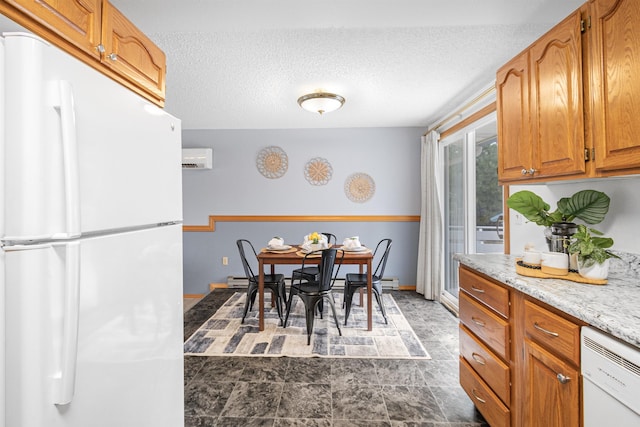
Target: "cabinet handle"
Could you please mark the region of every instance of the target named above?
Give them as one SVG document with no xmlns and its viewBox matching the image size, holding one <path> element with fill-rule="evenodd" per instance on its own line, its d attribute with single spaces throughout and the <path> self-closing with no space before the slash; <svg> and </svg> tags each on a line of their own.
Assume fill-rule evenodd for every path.
<svg viewBox="0 0 640 427">
<path fill-rule="evenodd" d="M 116 61 L 118 58 L 117 54 L 113 53 L 112 53 L 108 55 L 107 54 L 107 58 L 113 61 Z"/>
<path fill-rule="evenodd" d="M 558 333 L 547 330 L 546 329 L 539 326 L 537 322 L 534 322 L 534 328 L 535 328 L 543 332 L 544 333 L 554 337 L 559 337 L 559 335 Z"/>
<path fill-rule="evenodd" d="M 472 317 L 471 320 L 476 324 L 479 326 L 483 327 L 487 324 L 486 323 L 482 321 L 477 319 L 474 317 Z"/>
<path fill-rule="evenodd" d="M 478 288 L 474 287 L 476 286 L 471 286 L 471 289 L 476 292 L 479 293 L 485 293 L 485 290 Z"/>
<path fill-rule="evenodd" d="M 486 365 L 486 360 L 481 356 L 474 352 L 471 355 L 474 360 L 481 365 Z"/>
<path fill-rule="evenodd" d="M 482 403 L 486 403 L 486 400 L 479 397 L 476 393 L 475 389 L 472 389 L 471 391 L 475 399 Z"/>
<path fill-rule="evenodd" d="M 571 379 L 571 378 L 564 375 L 560 373 L 558 373 L 557 376 L 558 381 L 562 384 L 564 384 L 568 383 Z"/>
</svg>

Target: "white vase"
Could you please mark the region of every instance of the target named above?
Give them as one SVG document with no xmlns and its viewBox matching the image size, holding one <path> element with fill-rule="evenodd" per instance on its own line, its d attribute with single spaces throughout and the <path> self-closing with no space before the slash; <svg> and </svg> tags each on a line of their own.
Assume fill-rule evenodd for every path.
<svg viewBox="0 0 640 427">
<path fill-rule="evenodd" d="M 610 259 L 606 259 L 603 263 L 595 263 L 588 267 L 584 267 L 582 262 L 578 262 L 578 271 L 580 276 L 591 279 L 600 280 L 608 278 L 609 263 Z"/>
</svg>

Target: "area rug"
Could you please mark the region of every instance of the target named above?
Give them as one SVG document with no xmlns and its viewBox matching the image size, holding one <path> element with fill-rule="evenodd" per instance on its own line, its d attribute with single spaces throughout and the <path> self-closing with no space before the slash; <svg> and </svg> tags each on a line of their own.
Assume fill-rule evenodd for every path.
<svg viewBox="0 0 640 427">
<path fill-rule="evenodd" d="M 246 294 L 237 292 L 207 321 L 184 343 L 184 351 L 185 355 L 208 356 L 267 356 L 352 358 L 409 359 L 430 359 L 429 355 L 417 337 L 391 295 L 383 293 L 383 299 L 387 313 L 388 323 L 387 325 L 374 299 L 373 304 L 374 310 L 372 331 L 367 331 L 366 294 L 361 308 L 359 301 L 359 293 L 355 294 L 347 326 L 344 325 L 343 297 L 341 293 L 333 293 L 339 321 L 343 336 L 339 336 L 329 305 L 325 300 L 323 318 L 316 316 L 310 345 L 307 345 L 306 323 L 304 313 L 304 304 L 300 298 L 294 297 L 292 308 L 287 327 L 282 328 L 275 308 L 271 307 L 270 292 L 265 293 L 265 328 L 261 333 L 258 329 L 257 297 L 253 310 L 248 313 L 244 323 L 241 323 Z"/>
</svg>

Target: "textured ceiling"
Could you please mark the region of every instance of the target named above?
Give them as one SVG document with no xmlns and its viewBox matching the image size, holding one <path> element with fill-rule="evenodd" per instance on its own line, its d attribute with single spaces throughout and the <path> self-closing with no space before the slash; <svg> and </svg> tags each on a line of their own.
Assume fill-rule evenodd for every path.
<svg viewBox="0 0 640 427">
<path fill-rule="evenodd" d="M 168 65 L 166 110 L 182 119 L 184 129 L 259 129 L 427 126 L 492 81 L 497 68 L 578 7 L 584 0 L 207 0 L 112 0 L 110 1 L 166 52 Z M 319 89 L 342 94 L 347 100 L 342 109 L 321 116 L 302 110 L 296 103 L 297 97 Z"/>
</svg>

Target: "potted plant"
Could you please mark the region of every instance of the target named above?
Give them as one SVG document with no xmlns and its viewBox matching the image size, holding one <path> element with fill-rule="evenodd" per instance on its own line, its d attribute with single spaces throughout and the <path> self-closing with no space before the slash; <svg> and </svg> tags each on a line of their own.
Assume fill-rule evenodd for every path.
<svg viewBox="0 0 640 427">
<path fill-rule="evenodd" d="M 576 193 L 569 198 L 563 198 L 558 201 L 556 211 L 550 212 L 551 206 L 540 197 L 531 191 L 525 190 L 514 193 L 507 200 L 508 207 L 520 213 L 529 220 L 539 225 L 549 228 L 552 224 L 564 221 L 571 222 L 577 218 L 588 224 L 596 224 L 601 222 L 604 218 L 609 209 L 610 199 L 605 193 L 593 190 L 583 190 Z"/>
<path fill-rule="evenodd" d="M 556 211 L 550 212 L 551 206 L 539 196 L 529 190 L 525 190 L 514 193 L 507 200 L 508 207 L 520 213 L 529 220 L 545 228 L 545 234 L 550 250 L 566 252 L 567 239 L 577 230 L 573 220 L 577 218 L 588 224 L 598 224 L 604 219 L 609 208 L 610 199 L 605 193 L 593 190 L 582 190 L 569 197 L 561 198 L 557 203 Z M 562 234 L 560 242 L 556 245 L 552 241 L 552 227 Z"/>
<path fill-rule="evenodd" d="M 594 279 L 606 279 L 608 275 L 609 263 L 609 258 L 620 258 L 606 249 L 613 246 L 614 242 L 612 238 L 602 237 L 603 233 L 595 229 L 586 227 L 585 225 L 578 225 L 578 231 L 572 237 L 568 248 L 570 255 L 577 254 L 578 273 L 584 277 Z"/>
</svg>

